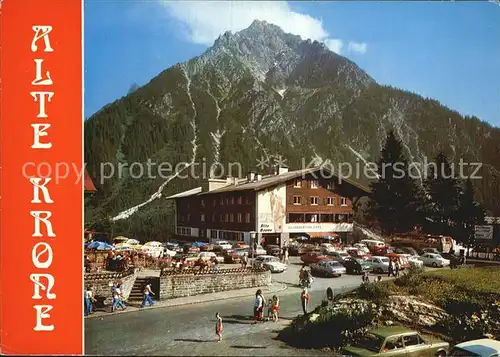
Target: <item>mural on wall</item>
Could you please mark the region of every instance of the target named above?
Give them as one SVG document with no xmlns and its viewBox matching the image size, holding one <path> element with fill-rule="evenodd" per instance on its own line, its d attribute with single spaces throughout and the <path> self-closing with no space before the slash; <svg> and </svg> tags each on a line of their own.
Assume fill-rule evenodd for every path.
<svg viewBox="0 0 500 357">
<path fill-rule="evenodd" d="M 274 189 L 263 191 L 258 193 L 258 233 L 279 233 L 283 231 L 283 226 L 286 221 L 285 218 L 286 211 L 285 204 L 285 197 L 286 189 L 284 185 L 280 185 Z"/>
<path fill-rule="evenodd" d="M 273 218 L 274 232 L 280 232 L 282 231 L 285 220 L 286 211 L 284 199 L 280 196 L 279 187 L 271 191 L 270 196 L 271 209 Z"/>
</svg>

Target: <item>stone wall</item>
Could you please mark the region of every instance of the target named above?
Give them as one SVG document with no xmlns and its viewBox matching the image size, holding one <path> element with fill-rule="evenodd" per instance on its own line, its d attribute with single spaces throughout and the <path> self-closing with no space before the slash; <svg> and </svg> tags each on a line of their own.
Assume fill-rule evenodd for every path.
<svg viewBox="0 0 500 357">
<path fill-rule="evenodd" d="M 167 270 L 163 271 L 160 278 L 160 299 L 171 299 L 209 293 L 214 293 L 223 291 L 266 286 L 271 284 L 271 272 L 261 269 L 239 268 L 237 269 L 224 269 L 213 271 L 201 271 L 193 269 L 177 271 Z"/>
<path fill-rule="evenodd" d="M 91 288 L 93 292 L 95 297 L 105 297 L 108 303 L 112 300 L 110 283 L 117 282 L 121 282 L 121 291 L 125 298 L 128 298 L 133 286 L 137 276 L 137 272 L 133 269 L 120 273 L 103 272 L 105 273 L 87 273 L 84 278 L 85 286 Z"/>
</svg>

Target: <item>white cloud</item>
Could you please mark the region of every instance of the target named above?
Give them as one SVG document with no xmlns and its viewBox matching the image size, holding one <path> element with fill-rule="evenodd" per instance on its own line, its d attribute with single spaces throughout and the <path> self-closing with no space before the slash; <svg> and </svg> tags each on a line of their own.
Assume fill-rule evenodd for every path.
<svg viewBox="0 0 500 357">
<path fill-rule="evenodd" d="M 355 52 L 361 54 L 362 54 L 366 53 L 367 49 L 367 43 L 361 43 L 353 42 L 349 42 L 348 49 L 349 52 Z"/>
<path fill-rule="evenodd" d="M 285 32 L 299 35 L 304 39 L 316 40 L 325 43 L 332 51 L 340 53 L 343 44 L 341 40 L 330 38 L 330 34 L 323 26 L 322 21 L 309 15 L 292 11 L 287 2 L 263 1 L 167 1 L 163 3 L 170 16 L 180 21 L 187 26 L 189 40 L 194 43 L 211 46 L 216 38 L 227 31 L 236 32 L 246 28 L 256 19 L 272 23 L 282 28 Z"/>
<path fill-rule="evenodd" d="M 328 48 L 334 52 L 340 54 L 343 46 L 343 41 L 339 39 L 328 39 L 324 41 Z"/>
</svg>

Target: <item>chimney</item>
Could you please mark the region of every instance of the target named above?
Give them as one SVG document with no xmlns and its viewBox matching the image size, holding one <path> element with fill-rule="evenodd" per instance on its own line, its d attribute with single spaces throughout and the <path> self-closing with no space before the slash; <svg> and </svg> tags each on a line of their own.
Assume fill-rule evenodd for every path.
<svg viewBox="0 0 500 357">
<path fill-rule="evenodd" d="M 288 167 L 287 167 L 283 165 L 276 165 L 274 168 L 274 174 L 276 175 L 280 175 L 288 172 Z"/>
<path fill-rule="evenodd" d="M 262 175 L 261 174 L 257 174 L 257 181 L 261 181 L 262 179 Z"/>
<path fill-rule="evenodd" d="M 280 166 L 278 168 L 278 173 L 279 175 L 283 174 L 288 173 L 288 167 Z"/>
<path fill-rule="evenodd" d="M 248 182 L 253 182 L 255 179 L 255 172 L 249 172 L 248 175 Z"/>
</svg>

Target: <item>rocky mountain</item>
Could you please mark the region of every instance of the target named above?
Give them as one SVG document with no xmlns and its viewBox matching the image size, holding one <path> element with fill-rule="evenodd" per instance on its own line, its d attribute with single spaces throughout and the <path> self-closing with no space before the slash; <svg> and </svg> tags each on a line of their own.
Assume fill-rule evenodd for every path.
<svg viewBox="0 0 500 357">
<path fill-rule="evenodd" d="M 231 174 L 236 176 L 238 171 L 228 172 L 231 163 L 240 163 L 242 176 L 254 168 L 261 157 L 271 162 L 281 156 L 291 168 L 297 168 L 328 160 L 339 170 L 344 161 L 361 168 L 353 178 L 366 183 L 363 164 L 377 160 L 387 132 L 393 128 L 404 144 L 409 159 L 414 162 L 429 162 L 442 149 L 458 167 L 459 161 L 483 163 L 479 173 L 484 179 L 474 181 L 480 199 L 492 213 L 500 216 L 500 130 L 474 117 L 465 117 L 433 100 L 394 88 L 380 85 L 353 62 L 329 50 L 324 44 L 285 33 L 277 26 L 256 20 L 250 27 L 235 34 L 228 32 L 219 37 L 211 47 L 198 57 L 168 68 L 145 85 L 103 108 L 85 122 L 85 158 L 89 172 L 100 191 L 87 204 L 86 221 L 93 222 L 149 201 L 131 216 L 129 211 L 120 217 L 129 217 L 125 224 L 138 235 L 162 235 L 169 224 L 169 204 L 157 197 L 193 187 L 203 177 Z M 162 178 L 155 165 L 151 177 L 132 178 L 140 174 L 139 164 L 135 164 L 130 172 L 125 168 L 133 163 L 141 163 L 146 174 L 148 161 L 155 163 L 170 163 L 173 167 L 180 162 L 193 163 L 191 178 L 183 179 L 175 176 L 167 185 L 169 165 L 164 164 Z M 116 169 L 113 176 L 110 171 L 112 165 Z"/>
</svg>

